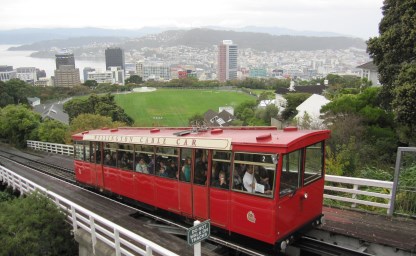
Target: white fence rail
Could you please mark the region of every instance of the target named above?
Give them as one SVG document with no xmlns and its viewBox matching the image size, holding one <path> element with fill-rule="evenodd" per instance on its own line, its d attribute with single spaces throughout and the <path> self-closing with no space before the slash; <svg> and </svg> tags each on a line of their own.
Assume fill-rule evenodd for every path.
<svg viewBox="0 0 416 256">
<path fill-rule="evenodd" d="M 57 154 L 72 156 L 74 155 L 74 149 L 73 145 L 60 144 L 56 143 L 43 142 L 37 141 L 27 140 L 27 147 L 36 150 L 54 153 Z"/>
<path fill-rule="evenodd" d="M 91 234 L 93 246 L 93 250 L 95 250 L 95 245 L 98 239 L 114 249 L 117 256 L 124 255 L 152 255 L 152 252 L 162 255 L 176 256 L 176 254 L 128 230 L 68 200 L 42 187 L 4 167 L 0 165 L 0 180 L 7 183 L 15 189 L 17 189 L 23 194 L 30 193 L 35 190 L 39 190 L 49 197 L 53 201 L 68 215 L 68 219 L 73 226 L 74 231 L 80 228 Z"/>
<path fill-rule="evenodd" d="M 387 211 L 390 215 L 390 210 L 393 206 L 392 202 L 393 194 L 393 182 L 349 177 L 326 175 L 325 180 L 326 184 L 332 184 L 324 186 L 325 191 L 341 192 L 338 194 L 347 194 L 351 196 L 340 195 L 336 195 L 324 193 L 324 198 L 340 201 L 352 203 L 352 207 L 355 207 L 356 204 L 360 204 L 370 206 L 389 209 Z M 387 193 L 371 192 L 367 190 L 362 190 L 363 187 L 367 189 L 369 187 L 386 189 Z M 362 195 L 367 196 L 368 200 L 357 199 L 357 195 Z M 387 203 L 373 202 L 378 199 L 387 199 Z M 339 184 L 343 184 L 345 186 L 340 186 Z"/>
</svg>

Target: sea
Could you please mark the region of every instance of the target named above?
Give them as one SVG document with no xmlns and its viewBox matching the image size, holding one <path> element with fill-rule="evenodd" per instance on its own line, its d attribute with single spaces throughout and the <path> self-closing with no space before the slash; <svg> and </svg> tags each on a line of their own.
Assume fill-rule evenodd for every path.
<svg viewBox="0 0 416 256">
<path fill-rule="evenodd" d="M 54 75 L 54 71 L 56 68 L 55 58 L 34 58 L 29 56 L 34 51 L 8 51 L 9 47 L 20 46 L 18 45 L 0 45 L 0 66 L 5 65 L 11 66 L 15 69 L 19 67 L 35 67 L 41 70 L 45 70 L 47 77 L 49 78 Z M 83 70 L 85 67 L 89 67 L 97 69 L 105 70 L 105 61 L 83 59 L 78 61 L 75 57 L 75 64 L 76 68 L 79 68 L 80 74 L 80 79 L 83 80 Z"/>
</svg>

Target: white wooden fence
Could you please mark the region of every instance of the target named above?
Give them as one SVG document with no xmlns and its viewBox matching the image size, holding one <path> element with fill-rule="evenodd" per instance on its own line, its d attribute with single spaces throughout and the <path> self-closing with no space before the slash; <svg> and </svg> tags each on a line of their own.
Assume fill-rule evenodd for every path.
<svg viewBox="0 0 416 256">
<path fill-rule="evenodd" d="M 43 142 L 37 141 L 27 140 L 27 147 L 36 150 L 54 153 L 56 154 L 72 156 L 74 155 L 74 149 L 73 145 L 59 144 L 55 143 Z"/>
<path fill-rule="evenodd" d="M 351 202 L 353 208 L 357 204 L 359 204 L 381 208 L 386 208 L 389 215 L 393 212 L 391 209 L 393 206 L 392 200 L 393 194 L 393 182 L 359 178 L 339 176 L 327 175 L 325 177 L 325 181 L 327 185 L 324 186 L 325 191 L 340 192 L 340 195 L 336 195 L 324 193 L 324 198 L 345 202 Z M 385 189 L 386 193 L 372 192 L 366 190 L 370 187 L 377 188 L 381 188 Z M 357 199 L 357 195 L 365 195 L 368 200 Z M 387 201 L 387 203 L 374 202 L 378 199 L 386 199 L 380 201 Z"/>
<path fill-rule="evenodd" d="M 90 211 L 44 188 L 25 178 L 2 166 L 0 166 L 0 180 L 7 183 L 15 189 L 17 189 L 23 194 L 32 193 L 34 190 L 38 190 L 48 196 L 63 211 L 68 215 L 68 218 L 73 227 L 74 231 L 80 228 L 86 231 L 91 235 L 93 246 L 93 252 L 95 249 L 95 245 L 98 239 L 114 249 L 117 256 L 124 255 L 152 255 L 152 252 L 162 255 L 176 256 L 178 255 L 128 230 Z"/>
</svg>

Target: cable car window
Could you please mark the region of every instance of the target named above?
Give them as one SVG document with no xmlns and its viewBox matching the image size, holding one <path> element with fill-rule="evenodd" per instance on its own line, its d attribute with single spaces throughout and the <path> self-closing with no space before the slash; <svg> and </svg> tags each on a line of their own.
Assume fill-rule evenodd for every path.
<svg viewBox="0 0 416 256">
<path fill-rule="evenodd" d="M 121 169 L 133 171 L 133 145 L 129 144 L 119 144 L 119 148 L 117 150 L 117 167 Z"/>
<path fill-rule="evenodd" d="M 272 197 L 273 195 L 275 181 L 276 165 L 278 161 L 278 157 L 276 154 L 240 153 L 235 153 L 234 156 L 233 185 L 233 190 L 241 191 L 258 195 Z"/>
<path fill-rule="evenodd" d="M 92 142 L 86 142 L 85 145 L 85 161 L 94 163 L 95 159 L 94 161 L 93 154 L 94 150 L 92 148 Z M 92 157 L 91 155 L 92 153 Z"/>
<path fill-rule="evenodd" d="M 194 183 L 200 185 L 206 185 L 207 178 L 208 164 L 208 150 L 198 149 L 196 149 L 195 152 L 194 176 Z"/>
<path fill-rule="evenodd" d="M 212 163 L 211 182 L 211 187 L 214 187 L 224 189 L 229 189 L 229 186 L 231 182 L 230 178 L 231 160 L 231 152 L 229 151 L 213 151 Z"/>
<path fill-rule="evenodd" d="M 135 171 L 147 174 L 154 174 L 154 166 L 155 168 L 154 159 L 154 146 L 138 145 L 136 145 L 135 152 Z"/>
<path fill-rule="evenodd" d="M 290 153 L 283 156 L 282 170 L 280 180 L 280 197 L 289 194 L 293 194 L 299 188 L 300 180 L 300 172 L 302 164 L 302 149 Z"/>
<path fill-rule="evenodd" d="M 323 174 L 324 158 L 324 146 L 323 142 L 322 142 L 306 147 L 305 156 L 305 164 L 304 183 L 305 185 L 310 183 L 321 178 Z"/>
<path fill-rule="evenodd" d="M 86 147 L 86 155 L 84 155 L 88 158 L 87 161 L 94 163 L 101 164 L 101 154 L 100 143 L 98 142 L 90 142 L 86 145 L 89 145 L 89 147 Z M 89 151 L 89 155 L 87 155 L 88 153 Z"/>
<path fill-rule="evenodd" d="M 181 180 L 179 181 L 190 182 L 191 176 L 192 156 L 192 149 L 183 148 L 182 150 L 181 148 L 181 166 L 179 174 L 179 178 Z"/>
<path fill-rule="evenodd" d="M 102 150 L 101 143 L 99 142 L 95 142 L 94 148 L 95 152 L 95 161 L 96 159 L 95 163 L 97 164 L 101 164 Z"/>
<path fill-rule="evenodd" d="M 84 161 L 84 142 L 80 141 L 76 141 L 74 142 L 75 152 L 75 160 L 80 160 Z"/>
<path fill-rule="evenodd" d="M 117 161 L 117 154 L 118 144 L 116 143 L 105 143 L 104 146 L 104 160 L 103 165 L 109 166 L 112 167 L 116 167 Z"/>
<path fill-rule="evenodd" d="M 178 171 L 178 165 L 177 167 L 178 159 L 178 152 L 177 148 L 165 147 L 158 147 L 156 151 L 156 170 L 159 170 L 156 174 L 162 177 L 173 179 L 177 179 L 176 175 Z"/>
</svg>

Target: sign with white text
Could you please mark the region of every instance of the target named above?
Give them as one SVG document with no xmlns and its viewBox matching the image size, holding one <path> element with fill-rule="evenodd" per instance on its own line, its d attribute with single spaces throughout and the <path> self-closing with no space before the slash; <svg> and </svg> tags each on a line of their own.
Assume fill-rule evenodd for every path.
<svg viewBox="0 0 416 256">
<path fill-rule="evenodd" d="M 231 138 L 203 138 L 181 137 L 162 137 L 144 136 L 122 135 L 113 135 L 91 134 L 83 134 L 83 140 L 88 141 L 93 141 L 110 142 L 121 143 L 142 144 L 160 146 L 180 147 L 197 148 L 203 148 L 221 150 L 231 150 Z"/>
<path fill-rule="evenodd" d="M 202 241 L 206 239 L 210 236 L 210 219 L 188 229 L 187 236 L 187 240 L 189 245 L 193 245 Z"/>
</svg>

